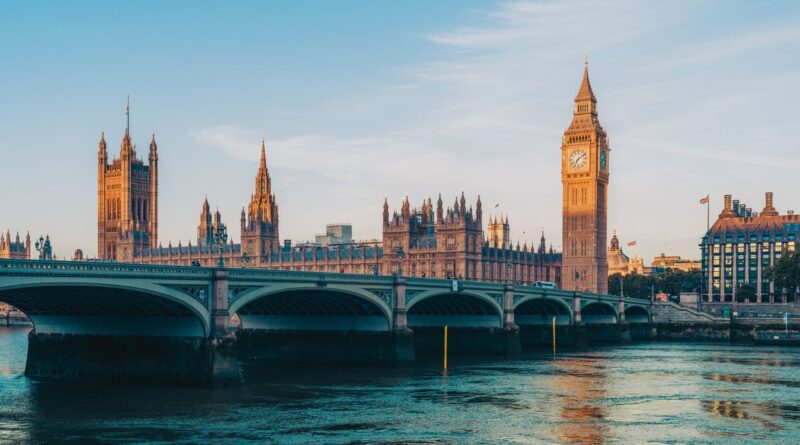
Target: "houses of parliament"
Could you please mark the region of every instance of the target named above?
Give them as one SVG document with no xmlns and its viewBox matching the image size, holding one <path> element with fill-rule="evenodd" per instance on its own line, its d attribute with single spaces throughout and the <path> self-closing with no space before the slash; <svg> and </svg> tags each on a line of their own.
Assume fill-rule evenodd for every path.
<svg viewBox="0 0 800 445">
<path fill-rule="evenodd" d="M 429 197 L 413 209 L 407 196 L 397 211 L 391 212 L 388 201 L 384 200 L 382 212 L 383 237 L 381 241 L 323 246 L 306 244 L 295 246 L 279 238 L 279 208 L 267 165 L 266 144 L 262 142 L 260 160 L 249 202 L 242 209 L 240 217 L 241 241 L 226 240 L 227 229 L 218 210 L 212 214 L 207 199 L 202 205 L 195 243 L 163 244 L 158 238 L 158 147 L 153 134 L 146 160 L 140 159 L 127 128 L 121 142 L 119 158 L 109 161 L 105 136 L 101 135 L 98 153 L 98 259 L 115 261 L 154 264 L 216 266 L 221 257 L 225 267 L 239 267 L 362 274 L 400 274 L 412 276 L 530 284 L 539 281 L 555 282 L 562 288 L 602 293 L 607 291 L 606 232 L 609 150 L 606 135 L 597 118 L 596 100 L 589 81 L 588 67 L 584 66 L 583 77 L 574 103 L 573 118 L 562 139 L 562 232 L 564 252 L 555 252 L 542 235 L 537 246 L 511 242 L 509 218 L 490 217 L 484 232 L 483 207 L 479 195 L 473 203 L 468 203 L 463 192 L 447 206 L 439 194 L 435 202 Z"/>
</svg>

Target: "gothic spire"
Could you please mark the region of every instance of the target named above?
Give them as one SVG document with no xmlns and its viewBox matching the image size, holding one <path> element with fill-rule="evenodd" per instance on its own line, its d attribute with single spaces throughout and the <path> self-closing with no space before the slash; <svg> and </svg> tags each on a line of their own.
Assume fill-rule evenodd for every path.
<svg viewBox="0 0 800 445">
<path fill-rule="evenodd" d="M 578 92 L 575 98 L 575 102 L 580 102 L 589 100 L 596 103 L 596 99 L 591 86 L 589 78 L 588 69 L 588 56 L 584 61 L 584 69 L 582 81 Z"/>
</svg>

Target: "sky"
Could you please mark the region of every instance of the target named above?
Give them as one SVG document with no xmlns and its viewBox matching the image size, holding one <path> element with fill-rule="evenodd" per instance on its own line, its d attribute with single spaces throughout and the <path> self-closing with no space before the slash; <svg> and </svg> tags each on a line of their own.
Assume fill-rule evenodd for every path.
<svg viewBox="0 0 800 445">
<path fill-rule="evenodd" d="M 326 223 L 349 222 L 358 239 L 380 238 L 384 196 L 398 210 L 406 193 L 414 206 L 441 192 L 447 204 L 463 191 L 471 204 L 480 193 L 486 214 L 509 214 L 512 239 L 536 244 L 542 230 L 557 250 L 561 247 L 560 143 L 568 125 L 586 54 L 601 121 L 610 138 L 609 231 L 615 230 L 622 244 L 638 241 L 627 253 L 649 259 L 661 253 L 698 258 L 698 243 L 706 228 L 706 209 L 698 200 L 710 193 L 712 222 L 728 192 L 760 212 L 766 191 L 773 191 L 778 211 L 800 210 L 800 112 L 800 3 L 788 1 L 436 1 L 416 2 L 326 1 L 261 2 L 255 1 L 2 2 L 0 8 L 0 230 L 52 236 L 55 255 L 68 258 L 79 247 L 90 257 L 96 254 L 97 143 L 104 130 L 111 157 L 117 156 L 125 125 L 125 102 L 131 95 L 131 136 L 145 157 L 152 132 L 159 143 L 159 238 L 163 243 L 194 240 L 204 197 L 221 211 L 233 240 L 239 240 L 238 215 L 252 193 L 262 138 L 266 140 L 268 165 L 280 210 L 280 236 L 302 242 L 323 231 Z"/>
</svg>

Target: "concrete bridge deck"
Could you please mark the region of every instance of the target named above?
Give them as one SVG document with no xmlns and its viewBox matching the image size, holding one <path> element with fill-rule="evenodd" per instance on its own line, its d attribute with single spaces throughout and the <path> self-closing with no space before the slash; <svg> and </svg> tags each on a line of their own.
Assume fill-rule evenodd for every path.
<svg viewBox="0 0 800 445">
<path fill-rule="evenodd" d="M 546 342 L 553 319 L 567 340 L 582 331 L 595 329 L 594 339 L 623 339 L 631 326 L 647 326 L 651 320 L 651 301 L 499 283 L 407 277 L 249 269 L 231 269 L 90 262 L 0 260 L 0 299 L 27 313 L 33 324 L 27 370 L 30 375 L 87 377 L 100 373 L 103 366 L 115 368 L 112 361 L 136 362 L 137 372 L 153 376 L 176 367 L 184 371 L 170 374 L 174 380 L 221 378 L 235 368 L 231 356 L 278 358 L 283 355 L 302 357 L 331 355 L 342 359 L 362 357 L 387 362 L 413 361 L 416 353 L 441 346 L 437 336 L 444 325 L 458 333 L 451 351 L 511 353 L 522 343 Z M 235 315 L 242 321 L 238 337 L 232 335 L 230 320 Z M 188 362 L 204 363 L 196 373 L 186 367 Z M 123 357 L 107 352 L 121 349 L 129 352 Z M 182 358 L 163 360 L 176 350 Z M 347 352 L 341 344 L 357 345 Z M 150 357 L 145 364 L 139 356 Z"/>
</svg>

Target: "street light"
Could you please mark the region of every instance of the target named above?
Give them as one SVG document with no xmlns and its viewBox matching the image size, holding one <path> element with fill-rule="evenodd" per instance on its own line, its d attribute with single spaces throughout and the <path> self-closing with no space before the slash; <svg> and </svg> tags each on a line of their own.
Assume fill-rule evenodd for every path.
<svg viewBox="0 0 800 445">
<path fill-rule="evenodd" d="M 46 237 L 40 236 L 39 240 L 35 244 L 35 248 L 39 253 L 39 260 L 52 260 L 52 247 L 50 242 L 49 235 Z"/>
<path fill-rule="evenodd" d="M 248 263 L 250 259 L 247 253 L 245 252 L 241 255 L 242 268 L 246 268 Z"/>
<path fill-rule="evenodd" d="M 227 242 L 228 238 L 227 230 L 225 225 L 220 225 L 219 230 L 215 231 L 213 237 L 214 243 L 218 245 L 219 249 L 219 254 L 218 265 L 219 269 L 224 267 L 223 249 Z"/>
<path fill-rule="evenodd" d="M 399 260 L 398 261 L 398 268 L 397 272 L 398 276 L 402 276 L 402 268 L 403 258 L 405 257 L 405 253 L 402 248 L 403 247 L 399 247 L 396 251 L 396 255 Z"/>
<path fill-rule="evenodd" d="M 507 275 L 506 280 L 508 284 L 511 284 L 512 283 L 512 279 L 511 274 L 512 264 L 511 262 L 507 262 L 506 265 L 507 271 Z"/>
</svg>

